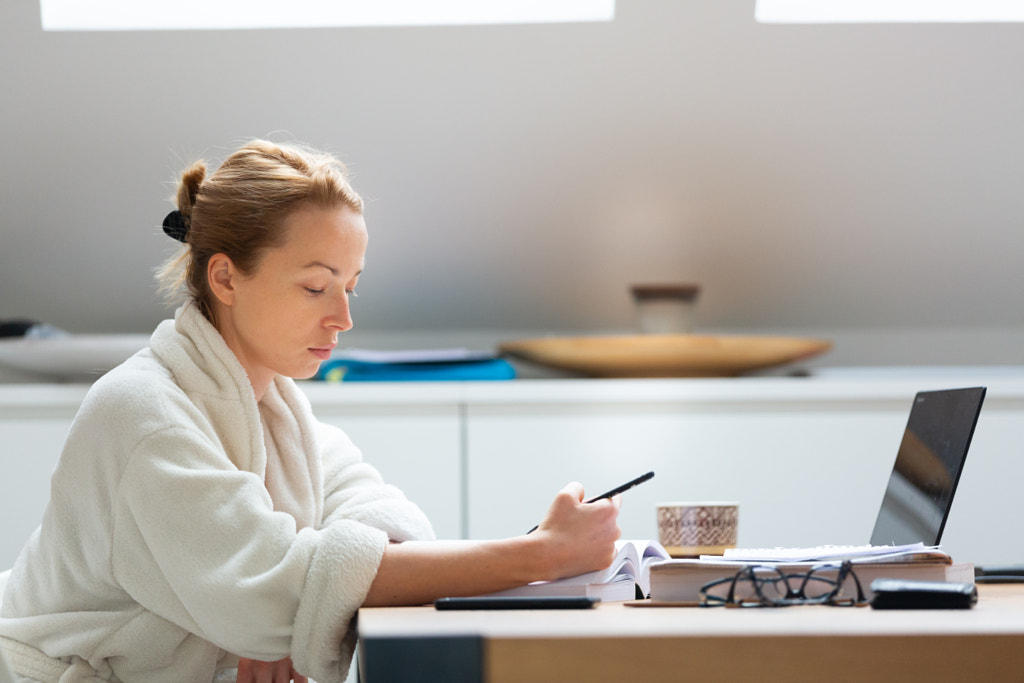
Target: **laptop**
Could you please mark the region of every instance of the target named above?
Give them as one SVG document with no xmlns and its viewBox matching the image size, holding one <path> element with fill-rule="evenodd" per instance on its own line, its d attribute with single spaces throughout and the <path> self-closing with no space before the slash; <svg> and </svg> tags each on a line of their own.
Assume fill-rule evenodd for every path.
<svg viewBox="0 0 1024 683">
<path fill-rule="evenodd" d="M 971 388 L 921 392 L 916 395 L 870 540 L 870 545 L 905 545 L 920 542 L 927 546 L 939 545 L 971 442 L 986 392 L 986 387 Z"/>
<path fill-rule="evenodd" d="M 985 387 L 918 392 L 915 397 L 869 544 L 862 546 L 824 546 L 804 548 L 744 549 L 725 549 L 725 559 L 747 561 L 804 561 L 855 555 L 880 554 L 920 543 L 927 547 L 939 544 L 974 432 L 986 391 Z"/>
</svg>

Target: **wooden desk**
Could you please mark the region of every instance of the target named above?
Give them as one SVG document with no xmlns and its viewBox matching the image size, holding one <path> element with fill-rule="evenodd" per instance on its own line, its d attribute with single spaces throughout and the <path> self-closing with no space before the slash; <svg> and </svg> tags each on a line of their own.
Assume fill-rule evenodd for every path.
<svg viewBox="0 0 1024 683">
<path fill-rule="evenodd" d="M 362 683 L 379 683 L 424 681 L 510 683 L 557 681 L 809 681 L 1024 681 L 1024 585 L 979 585 L 979 604 L 970 611 L 878 611 L 867 608 L 801 607 L 766 609 L 645 608 L 609 603 L 592 610 L 480 612 L 439 612 L 430 607 L 361 609 L 358 616 Z"/>
</svg>

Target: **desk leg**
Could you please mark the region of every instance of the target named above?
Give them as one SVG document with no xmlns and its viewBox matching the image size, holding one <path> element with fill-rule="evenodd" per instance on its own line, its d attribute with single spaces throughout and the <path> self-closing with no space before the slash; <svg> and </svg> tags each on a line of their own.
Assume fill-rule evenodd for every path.
<svg viewBox="0 0 1024 683">
<path fill-rule="evenodd" d="M 477 636 L 446 636 L 423 638 L 361 638 L 358 647 L 358 662 L 360 683 L 433 683 L 439 681 L 450 683 L 483 683 L 483 639 Z"/>
</svg>

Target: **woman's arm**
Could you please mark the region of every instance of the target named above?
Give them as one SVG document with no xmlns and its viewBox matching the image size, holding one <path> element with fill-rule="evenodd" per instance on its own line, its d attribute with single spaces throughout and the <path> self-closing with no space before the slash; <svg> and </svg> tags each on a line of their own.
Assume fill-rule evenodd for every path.
<svg viewBox="0 0 1024 683">
<path fill-rule="evenodd" d="M 439 597 L 489 593 L 540 580 L 550 580 L 602 569 L 608 566 L 614 558 L 616 541 L 620 535 L 617 518 L 621 501 L 618 496 L 588 504 L 583 502 L 583 486 L 573 482 L 559 492 L 537 530 L 530 534 L 504 540 L 486 541 L 452 541 L 408 542 L 388 545 L 366 599 L 364 606 L 411 605 L 428 603 Z"/>
</svg>

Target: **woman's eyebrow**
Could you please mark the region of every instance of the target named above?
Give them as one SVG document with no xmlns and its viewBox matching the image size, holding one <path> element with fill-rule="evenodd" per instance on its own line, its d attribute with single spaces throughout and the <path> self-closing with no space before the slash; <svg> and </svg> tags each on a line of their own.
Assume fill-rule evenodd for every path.
<svg viewBox="0 0 1024 683">
<path fill-rule="evenodd" d="M 318 267 L 324 268 L 330 271 L 334 275 L 336 276 L 340 273 L 337 269 L 322 262 L 318 261 L 313 261 L 303 266 L 303 269 L 307 269 L 311 268 Z"/>
<path fill-rule="evenodd" d="M 303 269 L 316 268 L 323 268 L 328 270 L 335 276 L 339 276 L 339 270 L 320 261 L 314 261 L 303 266 Z M 358 278 L 362 274 L 363 270 L 362 268 L 354 274 L 353 279 Z"/>
</svg>

